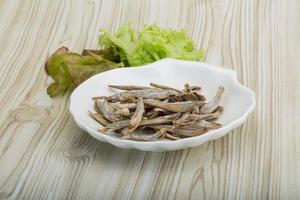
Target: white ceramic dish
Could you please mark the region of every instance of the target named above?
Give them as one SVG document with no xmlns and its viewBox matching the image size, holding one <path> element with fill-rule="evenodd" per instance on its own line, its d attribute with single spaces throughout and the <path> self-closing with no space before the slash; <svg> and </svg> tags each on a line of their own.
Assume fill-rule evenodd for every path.
<svg viewBox="0 0 300 200">
<path fill-rule="evenodd" d="M 77 125 L 98 140 L 109 143 L 120 148 L 133 148 L 145 151 L 154 151 L 156 152 L 177 150 L 196 146 L 208 141 L 222 137 L 230 131 L 243 123 L 249 114 L 255 108 L 255 95 L 252 91 L 238 82 L 235 71 L 200 62 L 185 61 L 173 59 L 164 59 L 154 63 L 140 67 L 122 68 L 113 70 L 96 75 L 87 80 L 76 88 L 73 92 L 70 99 L 70 111 Z M 117 136 L 99 133 L 97 130 L 102 126 L 93 120 L 88 114 L 88 110 L 93 110 L 93 101 L 90 99 L 94 96 L 111 95 L 118 91 L 107 87 L 108 84 L 123 84 L 142 85 L 149 86 L 149 81 L 181 88 L 185 83 L 189 83 L 193 85 L 199 85 L 203 88 L 203 92 L 209 101 L 215 94 L 219 85 L 223 85 L 225 89 L 224 97 L 220 103 L 225 109 L 223 114 L 219 120 L 223 127 L 199 136 L 181 139 L 176 141 L 164 140 L 160 140 L 151 142 L 124 140 L 118 138 Z"/>
</svg>

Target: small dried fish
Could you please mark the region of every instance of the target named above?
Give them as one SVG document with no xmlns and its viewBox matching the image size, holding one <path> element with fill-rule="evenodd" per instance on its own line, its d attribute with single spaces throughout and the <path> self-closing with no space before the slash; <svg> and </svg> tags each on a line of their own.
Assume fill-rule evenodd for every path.
<svg viewBox="0 0 300 200">
<path fill-rule="evenodd" d="M 189 120 L 189 116 L 192 114 L 190 112 L 186 112 L 182 114 L 181 117 L 174 121 L 173 120 L 173 124 L 177 124 L 187 122 L 185 121 L 189 121 L 188 118 Z"/>
<path fill-rule="evenodd" d="M 90 111 L 89 110 L 89 115 L 94 119 L 104 126 L 108 124 L 109 123 L 102 115 L 98 113 L 94 113 Z"/>
<path fill-rule="evenodd" d="M 140 122 L 139 126 L 152 125 L 160 124 L 164 124 L 169 123 L 177 119 L 181 114 L 179 113 L 174 113 L 176 114 L 168 115 L 167 115 L 151 119 L 144 119 Z M 112 131 L 118 130 L 126 127 L 129 126 L 130 120 L 122 120 L 124 121 L 114 122 L 116 123 L 107 124 L 106 127 Z"/>
<path fill-rule="evenodd" d="M 175 127 L 168 125 L 153 125 L 151 126 L 147 126 L 148 128 L 152 128 L 156 130 L 159 129 L 165 128 L 167 132 L 170 132 L 179 136 L 184 137 L 191 137 L 195 136 L 200 135 L 207 132 L 208 131 L 204 128 L 191 129 L 187 128 Z"/>
<path fill-rule="evenodd" d="M 201 87 L 199 86 L 192 86 L 190 87 L 192 91 L 197 91 L 201 90 Z"/>
<path fill-rule="evenodd" d="M 132 132 L 138 127 L 143 117 L 143 115 L 145 111 L 144 106 L 143 99 L 144 98 L 140 97 L 139 96 L 137 104 L 137 108 L 136 108 L 135 112 L 132 117 L 129 124 L 129 131 Z"/>
<path fill-rule="evenodd" d="M 165 129 L 168 131 L 170 129 L 172 129 L 176 127 L 172 125 L 157 124 L 159 125 L 145 125 L 146 128 L 151 128 L 155 130 L 159 130 L 164 128 Z"/>
<path fill-rule="evenodd" d="M 136 108 L 137 104 L 135 103 L 125 103 L 118 102 L 114 103 L 111 103 L 111 107 L 112 106 L 116 109 L 124 109 L 122 108 L 132 109 Z"/>
<path fill-rule="evenodd" d="M 166 112 L 166 111 L 160 108 L 154 108 L 153 111 L 158 112 Z M 167 103 L 167 102 L 166 101 L 166 103 Z"/>
<path fill-rule="evenodd" d="M 224 87 L 220 86 L 216 95 L 209 103 L 205 102 L 205 98 L 201 93 L 201 87 L 185 84 L 183 90 L 179 90 L 171 87 L 154 83 L 150 83 L 150 87 L 127 85 L 110 85 L 111 88 L 119 89 L 126 91 L 109 96 L 94 97 L 95 101 L 94 108 L 96 113 L 89 112 L 92 117 L 104 126 L 98 130 L 104 133 L 115 131 L 124 139 L 143 141 L 152 141 L 160 138 L 164 138 L 172 140 L 177 140 L 181 138 L 197 136 L 218 128 L 222 127 L 222 125 L 214 121 L 220 117 L 224 110 L 223 106 L 218 106 L 220 100 L 224 92 Z M 156 132 L 152 134 L 144 134 L 140 131 L 149 128 Z"/>
<path fill-rule="evenodd" d="M 98 113 L 101 113 L 98 106 L 96 102 L 96 99 L 94 102 L 94 106 L 93 106 L 95 111 Z"/>
<path fill-rule="evenodd" d="M 205 103 L 198 101 L 188 101 L 184 102 L 168 103 L 163 102 L 153 99 L 145 99 L 144 102 L 147 105 L 157 107 L 168 111 L 175 112 L 184 112 L 191 111 L 195 109 L 195 106 L 201 106 Z"/>
<path fill-rule="evenodd" d="M 164 90 L 150 89 L 147 89 L 143 90 L 133 90 L 115 94 L 116 95 L 109 96 L 107 97 L 103 96 L 93 97 L 93 99 L 102 99 L 104 98 L 108 100 L 122 101 L 126 100 L 131 97 L 137 98 L 138 97 L 142 97 L 148 99 L 165 99 L 172 95 L 174 96 L 178 95 L 178 93 L 174 91 L 170 90 Z"/>
<path fill-rule="evenodd" d="M 192 90 L 191 86 L 189 84 L 185 84 L 184 86 L 184 90 L 182 91 L 184 91 L 184 95 L 183 96 L 184 100 L 189 100 L 194 101 L 199 100 L 197 94 L 196 96 Z"/>
<path fill-rule="evenodd" d="M 129 120 L 124 120 L 113 123 L 110 123 L 106 125 L 106 128 L 110 131 L 114 131 L 122 129 L 128 126 L 129 126 L 130 120 L 128 119 Z"/>
<path fill-rule="evenodd" d="M 167 102 L 171 103 L 172 102 L 179 102 L 183 101 L 183 96 L 171 96 L 169 97 L 162 102 L 168 103 Z"/>
<path fill-rule="evenodd" d="M 222 124 L 221 123 L 213 122 L 210 121 L 210 123 L 215 125 L 217 127 L 215 129 L 223 127 L 222 126 Z"/>
<path fill-rule="evenodd" d="M 206 101 L 206 100 L 205 96 L 201 94 L 197 91 L 193 91 L 192 93 L 196 96 L 199 101 Z"/>
<path fill-rule="evenodd" d="M 191 86 L 187 83 L 185 84 L 184 85 L 184 92 L 190 93 L 192 91 Z"/>
<path fill-rule="evenodd" d="M 195 106 L 194 111 L 193 109 L 193 113 L 198 114 L 200 113 L 200 106 Z"/>
<path fill-rule="evenodd" d="M 202 114 L 205 115 L 209 115 L 211 116 L 207 116 L 206 118 L 203 118 L 208 121 L 210 120 L 214 120 L 218 118 L 223 114 L 224 110 L 225 109 L 221 106 L 218 106 L 215 111 L 209 114 Z"/>
<path fill-rule="evenodd" d="M 151 119 L 143 120 L 142 121 L 140 124 L 141 126 L 146 125 L 164 124 L 171 122 L 177 119 L 181 114 L 179 113 L 174 113 L 176 114 L 167 115 Z"/>
<path fill-rule="evenodd" d="M 102 133 L 107 133 L 108 131 L 109 130 L 105 127 L 101 127 L 97 130 Z"/>
<path fill-rule="evenodd" d="M 192 93 L 186 93 L 182 96 L 184 102 L 185 101 L 198 101 L 199 100 L 197 96 Z"/>
<path fill-rule="evenodd" d="M 160 129 L 160 130 L 153 134 L 138 134 L 134 132 L 132 132 L 123 136 L 122 139 L 127 139 L 141 141 L 151 141 L 159 139 L 164 133 L 165 135 L 166 130 L 164 129 Z"/>
<path fill-rule="evenodd" d="M 108 102 L 106 99 L 102 99 L 104 100 L 96 100 L 96 103 L 98 107 L 101 114 L 108 120 L 112 122 L 119 121 L 120 118 L 119 117 L 115 115 L 113 108 Z"/>
<path fill-rule="evenodd" d="M 164 135 L 166 139 L 167 138 L 173 140 L 177 140 L 181 138 L 179 137 L 166 132 Z"/>
<path fill-rule="evenodd" d="M 115 114 L 125 116 L 127 117 L 132 115 L 132 114 L 128 108 L 121 108 L 123 109 L 118 109 L 115 113 Z"/>
<path fill-rule="evenodd" d="M 154 109 L 146 113 L 145 115 L 148 119 L 152 119 L 160 115 L 161 114 L 167 115 L 171 114 L 171 113 L 162 109 L 158 108 L 154 108 Z"/>
<path fill-rule="evenodd" d="M 223 107 L 219 106 L 213 113 L 203 114 L 194 114 L 186 113 L 180 118 L 173 123 L 176 124 L 183 124 L 190 121 L 208 120 L 210 120 L 215 119 L 219 117 L 223 112 Z"/>
<path fill-rule="evenodd" d="M 148 89 L 152 89 L 154 88 L 144 86 L 140 86 L 128 85 L 107 85 L 111 88 L 122 90 L 128 90 L 126 91 L 133 90 L 143 90 Z"/>
<path fill-rule="evenodd" d="M 192 137 L 196 136 L 201 135 L 207 132 L 207 130 L 202 128 L 196 129 L 187 129 L 175 128 L 171 130 L 169 130 L 169 131 L 176 134 L 177 135 L 184 137 Z"/>
<path fill-rule="evenodd" d="M 153 110 L 151 110 L 145 113 L 145 117 L 147 117 L 149 119 L 157 117 L 160 113 L 161 112 L 157 112 Z"/>
<path fill-rule="evenodd" d="M 186 84 L 184 85 L 185 89 L 183 90 L 185 93 L 184 98 L 188 100 L 194 100 L 205 101 L 206 99 L 203 94 L 202 96 L 200 93 L 201 89 L 201 87 L 197 86 L 191 86 L 188 84 Z"/>
<path fill-rule="evenodd" d="M 201 107 L 200 112 L 203 113 L 210 113 L 214 111 L 218 106 L 219 102 L 220 101 L 225 89 L 224 88 L 223 86 L 219 86 L 217 93 L 213 99 L 209 102 Z"/>
<path fill-rule="evenodd" d="M 177 124 L 178 125 L 174 127 L 178 127 L 190 129 L 197 129 L 201 128 L 210 129 L 216 129 L 221 127 L 220 124 L 217 124 L 203 120 L 192 120 L 194 121 L 190 121 L 185 123 Z"/>
<path fill-rule="evenodd" d="M 148 99 L 165 99 L 172 95 L 176 96 L 178 93 L 174 91 L 170 90 L 162 90 L 152 89 L 149 89 L 145 90 L 135 90 L 124 92 L 123 92 L 121 96 L 126 97 L 142 97 Z"/>
<path fill-rule="evenodd" d="M 167 86 L 162 85 L 155 83 L 150 83 L 151 86 L 157 88 L 167 90 L 172 90 L 177 92 L 181 94 L 183 93 L 181 90 Z"/>
<path fill-rule="evenodd" d="M 130 132 L 129 127 L 126 127 L 121 130 L 121 135 L 124 137 L 130 134 Z"/>
</svg>

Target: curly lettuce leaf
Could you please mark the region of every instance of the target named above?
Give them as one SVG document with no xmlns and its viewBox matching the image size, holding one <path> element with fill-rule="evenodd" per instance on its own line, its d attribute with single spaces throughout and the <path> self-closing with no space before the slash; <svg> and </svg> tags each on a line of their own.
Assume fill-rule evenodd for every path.
<svg viewBox="0 0 300 200">
<path fill-rule="evenodd" d="M 54 81 L 47 89 L 47 93 L 52 97 L 56 96 L 64 92 L 77 86 L 84 81 L 93 75 L 105 71 L 123 66 L 123 63 L 116 63 L 104 58 L 99 52 L 94 52 L 90 50 L 85 50 L 82 55 L 68 51 L 67 47 L 63 47 L 59 49 L 48 59 L 45 67 L 46 71 L 51 77 Z M 106 53 L 109 51 L 105 51 Z"/>
<path fill-rule="evenodd" d="M 135 34 L 133 30 L 131 28 L 130 24 L 125 24 L 117 31 L 115 35 L 111 34 L 110 32 L 105 29 L 101 29 L 100 31 L 99 42 L 100 43 L 102 48 L 107 49 L 112 48 L 115 56 L 119 56 L 126 66 L 128 66 L 128 63 L 127 56 L 132 54 L 135 49 Z"/>
<path fill-rule="evenodd" d="M 174 58 L 188 60 L 199 61 L 203 60 L 205 55 L 205 51 L 195 49 L 193 41 L 187 34 L 184 30 L 178 31 L 170 29 L 165 29 L 161 28 L 156 25 L 152 25 L 148 26 L 142 31 L 137 33 L 131 28 L 130 24 L 125 24 L 114 34 L 104 29 L 100 29 L 99 44 L 100 46 L 106 48 L 113 48 L 116 55 L 120 56 L 121 60 L 125 63 L 130 66 L 137 66 L 153 62 L 160 59 L 169 57 L 170 58 Z"/>
</svg>

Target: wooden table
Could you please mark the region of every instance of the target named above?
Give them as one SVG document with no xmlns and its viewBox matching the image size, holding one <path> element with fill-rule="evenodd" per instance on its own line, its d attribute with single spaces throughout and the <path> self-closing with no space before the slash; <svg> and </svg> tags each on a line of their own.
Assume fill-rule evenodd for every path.
<svg viewBox="0 0 300 200">
<path fill-rule="evenodd" d="M 0 199 L 188 199 L 300 199 L 300 130 L 298 126 L 300 122 L 300 26 L 299 1 L 295 0 L 151 0 L 108 0 L 104 1 L 90 0 L 0 0 L 0 168 Z M 44 62 L 53 51 L 64 45 L 79 53 L 84 48 L 97 48 L 98 29 L 102 26 L 114 31 L 123 23 L 131 21 L 134 28 L 141 28 L 145 24 L 156 23 L 161 26 L 186 29 L 196 42 L 198 47 L 207 50 L 206 62 L 226 67 L 237 71 L 239 80 L 256 92 L 257 107 L 245 124 L 222 138 L 191 149 L 165 153 L 148 153 L 135 150 L 125 150 L 97 141 L 76 126 L 68 111 L 68 101 L 70 93 L 51 99 L 45 92 L 51 80 L 44 72 Z"/>
</svg>

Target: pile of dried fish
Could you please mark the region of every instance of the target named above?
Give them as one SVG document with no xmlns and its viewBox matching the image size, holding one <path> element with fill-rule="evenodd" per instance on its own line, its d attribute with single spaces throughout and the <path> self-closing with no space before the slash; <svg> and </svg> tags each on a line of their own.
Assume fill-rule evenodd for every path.
<svg viewBox="0 0 300 200">
<path fill-rule="evenodd" d="M 201 93 L 201 87 L 185 84 L 183 90 L 178 89 L 154 83 L 150 83 L 150 87 L 127 85 L 110 85 L 108 87 L 124 91 L 110 96 L 101 96 L 93 97 L 95 112 L 89 112 L 92 117 L 105 127 L 98 130 L 105 133 L 114 131 L 118 133 L 122 139 L 126 139 L 142 141 L 152 141 L 161 138 L 176 140 L 181 138 L 197 136 L 221 127 L 222 125 L 216 122 L 223 112 L 223 107 L 218 104 L 224 92 L 224 86 L 219 86 L 217 93 L 212 100 L 206 102 L 206 98 Z M 136 130 L 147 130 L 148 129 L 152 130 L 150 135 L 145 132 L 141 133 Z"/>
</svg>

